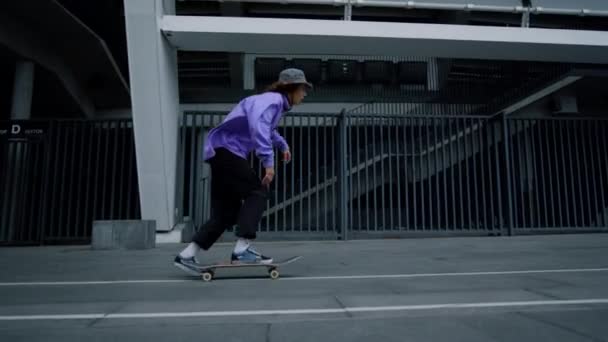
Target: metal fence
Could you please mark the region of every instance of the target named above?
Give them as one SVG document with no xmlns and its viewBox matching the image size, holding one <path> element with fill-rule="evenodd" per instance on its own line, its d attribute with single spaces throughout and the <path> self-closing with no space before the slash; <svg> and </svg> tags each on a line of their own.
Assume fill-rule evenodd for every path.
<svg viewBox="0 0 608 342">
<path fill-rule="evenodd" d="M 436 235 L 500 235 L 552 231 L 604 231 L 608 229 L 608 148 L 606 138 L 608 121 L 593 119 L 531 119 L 478 116 L 411 116 L 350 113 L 337 114 L 287 114 L 278 130 L 289 141 L 294 161 L 287 165 L 279 163 L 270 201 L 259 228 L 261 235 L 271 238 L 317 238 L 339 239 L 377 237 Z M 215 113 L 186 113 L 182 121 L 180 158 L 183 176 L 180 197 L 182 211 L 198 228 L 209 217 L 210 172 L 202 160 L 202 145 L 206 132 L 221 121 L 224 115 Z M 261 164 L 252 158 L 250 164 L 262 174 Z"/>
<path fill-rule="evenodd" d="M 570 119 L 507 119 L 505 129 L 509 148 L 508 157 L 511 173 L 513 211 L 510 221 L 517 232 L 576 231 L 608 229 L 608 147 L 606 135 L 608 134 L 608 121 L 595 119 L 590 120 Z"/>
<path fill-rule="evenodd" d="M 136 219 L 140 217 L 139 196 L 132 124 L 130 120 L 55 120 L 51 121 L 13 121 L 0 123 L 0 235 L 0 244 L 87 243 L 90 239 L 93 220 L 116 219 Z"/>
</svg>

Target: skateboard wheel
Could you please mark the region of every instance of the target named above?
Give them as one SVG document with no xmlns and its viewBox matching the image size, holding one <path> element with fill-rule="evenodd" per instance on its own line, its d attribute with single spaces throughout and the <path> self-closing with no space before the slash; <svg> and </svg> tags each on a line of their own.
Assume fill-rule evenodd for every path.
<svg viewBox="0 0 608 342">
<path fill-rule="evenodd" d="M 202 279 L 206 282 L 210 282 L 213 278 L 213 273 L 209 272 L 206 272 L 202 274 Z"/>
<path fill-rule="evenodd" d="M 278 279 L 280 274 L 279 275 L 279 271 L 275 269 L 271 269 L 273 270 L 270 270 L 269 274 L 271 279 Z"/>
</svg>

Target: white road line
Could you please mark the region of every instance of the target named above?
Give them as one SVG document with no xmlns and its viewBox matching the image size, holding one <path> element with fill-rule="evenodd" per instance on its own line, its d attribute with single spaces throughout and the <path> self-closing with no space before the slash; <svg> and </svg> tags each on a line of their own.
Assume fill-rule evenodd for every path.
<svg viewBox="0 0 608 342">
<path fill-rule="evenodd" d="M 283 281 L 306 280 L 348 280 L 371 279 L 411 278 L 440 277 L 475 276 L 504 275 L 533 274 L 570 273 L 608 272 L 608 268 L 581 268 L 577 269 L 559 269 L 537 270 L 499 271 L 473 272 L 432 273 L 393 274 L 377 275 L 359 275 L 337 276 L 319 276 L 297 277 L 284 277 L 279 280 Z M 153 279 L 149 280 L 125 280 L 103 281 L 57 281 L 35 282 L 4 282 L 0 283 L 0 287 L 19 286 L 53 286 L 76 285 L 100 285 L 123 284 L 144 284 L 167 283 L 182 283 L 195 281 L 191 279 Z M 246 280 L 254 280 L 254 278 L 250 278 Z"/>
<path fill-rule="evenodd" d="M 168 318 L 201 317 L 256 316 L 277 315 L 295 315 L 340 314 L 375 312 L 405 311 L 426 310 L 451 309 L 484 308 L 524 307 L 531 306 L 554 306 L 577 305 L 589 305 L 608 304 L 608 298 L 597 298 L 593 299 L 556 300 L 542 301 L 487 302 L 473 303 L 459 303 L 416 305 L 361 307 L 352 307 L 325 309 L 298 309 L 221 311 L 187 312 L 167 312 L 145 313 L 124 313 L 104 314 L 100 313 L 90 314 L 65 314 L 31 315 L 0 316 L 0 321 L 39 320 L 79 320 L 102 319 L 127 319 L 150 318 Z"/>
<path fill-rule="evenodd" d="M 472 276 L 499 275 L 535 274 L 552 273 L 572 273 L 595 272 L 608 272 L 608 268 L 588 268 L 586 269 L 564 269 L 542 270 L 530 270 L 508 271 L 467 272 L 449 273 L 429 273 L 407 274 L 377 275 L 364 275 L 342 276 L 322 276 L 300 277 L 294 277 L 280 278 L 283 280 L 338 280 L 361 279 L 379 279 L 402 278 L 413 278 L 436 277 Z"/>
<path fill-rule="evenodd" d="M 8 282 L 0 283 L 0 286 L 47 286 L 80 285 L 99 285 L 122 284 L 135 284 L 158 283 L 177 283 L 190 282 L 193 280 L 181 279 L 162 279 L 158 280 L 127 280 L 105 281 L 61 281 L 51 282 L 53 281 L 45 282 Z"/>
</svg>

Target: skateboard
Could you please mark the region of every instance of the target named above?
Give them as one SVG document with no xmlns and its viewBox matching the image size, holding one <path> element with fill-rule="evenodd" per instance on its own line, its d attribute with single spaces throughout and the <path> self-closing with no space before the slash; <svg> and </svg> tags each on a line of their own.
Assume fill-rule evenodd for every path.
<svg viewBox="0 0 608 342">
<path fill-rule="evenodd" d="M 199 270 L 203 281 L 210 282 L 214 277 L 216 269 L 223 268 L 236 268 L 259 267 L 266 267 L 268 271 L 270 278 L 274 280 L 279 278 L 280 274 L 277 267 L 295 262 L 303 256 L 295 256 L 280 261 L 269 264 L 253 263 L 229 263 L 231 262 L 213 264 L 205 265 L 200 266 Z"/>
</svg>

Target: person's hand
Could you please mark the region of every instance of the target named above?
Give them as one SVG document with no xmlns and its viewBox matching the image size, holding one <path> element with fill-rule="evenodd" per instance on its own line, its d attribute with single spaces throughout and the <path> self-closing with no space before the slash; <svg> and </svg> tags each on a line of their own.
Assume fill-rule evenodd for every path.
<svg viewBox="0 0 608 342">
<path fill-rule="evenodd" d="M 275 175 L 275 171 L 274 168 L 265 168 L 265 175 L 263 179 L 262 180 L 262 185 L 266 187 L 268 189 L 273 180 Z"/>
<path fill-rule="evenodd" d="M 292 157 L 289 149 L 283 152 L 283 162 L 288 163 L 290 162 Z"/>
</svg>

